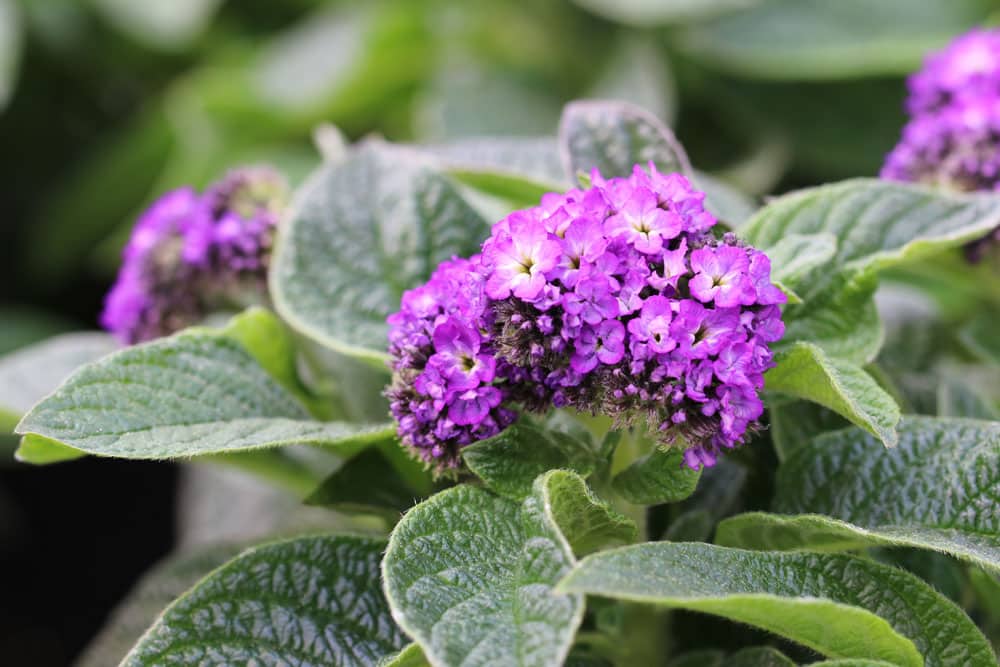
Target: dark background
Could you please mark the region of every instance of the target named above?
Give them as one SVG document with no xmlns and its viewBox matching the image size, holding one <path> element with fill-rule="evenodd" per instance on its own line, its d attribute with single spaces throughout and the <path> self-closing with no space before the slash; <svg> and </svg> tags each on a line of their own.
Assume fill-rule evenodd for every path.
<svg viewBox="0 0 1000 667">
<path fill-rule="evenodd" d="M 6 81 L 14 92 L 0 103 L 0 354 L 61 331 L 94 328 L 104 293 L 114 277 L 119 249 L 137 212 L 161 191 L 184 183 L 202 187 L 230 166 L 249 161 L 272 161 L 295 182 L 319 159 L 311 145 L 311 129 L 319 122 L 335 123 L 352 139 L 375 131 L 395 140 L 443 141 L 473 134 L 553 134 L 562 103 L 580 96 L 614 96 L 645 104 L 673 127 L 698 168 L 713 172 L 755 196 L 852 176 L 874 175 L 902 125 L 903 74 L 918 65 L 922 53 L 989 16 L 995 4 L 984 0 L 915 4 L 898 0 L 836 3 L 763 0 L 762 7 L 722 16 L 621 16 L 612 0 L 516 2 L 512 0 L 341 2 L 250 0 L 142 1 L 146 14 L 187 4 L 205 11 L 184 30 L 171 30 L 131 17 L 112 0 L 48 2 L 0 0 L 0 91 Z M 140 574 L 170 550 L 175 536 L 176 471 L 172 466 L 87 459 L 39 469 L 12 462 L 12 437 L 0 435 L 0 654 L 7 665 L 66 665 L 77 655 Z M 851 49 L 882 37 L 903 31 L 914 46 L 905 54 L 882 51 L 861 62 L 848 58 Z M 762 66 L 724 53 L 731 45 L 783 45 L 792 53 Z M 290 62 L 277 93 L 261 93 L 258 77 L 267 57 Z M 805 54 L 825 39 L 841 49 L 809 71 Z M 3 73 L 4 53 L 17 61 Z"/>
</svg>

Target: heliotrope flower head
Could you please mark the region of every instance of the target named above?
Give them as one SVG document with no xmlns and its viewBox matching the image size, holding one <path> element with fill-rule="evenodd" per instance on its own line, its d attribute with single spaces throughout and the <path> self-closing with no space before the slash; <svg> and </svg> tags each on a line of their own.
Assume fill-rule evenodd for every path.
<svg viewBox="0 0 1000 667">
<path fill-rule="evenodd" d="M 958 37 L 945 48 L 929 56 L 920 70 L 909 77 L 908 82 L 910 93 L 907 103 L 907 110 L 914 115 L 937 111 L 965 97 L 973 97 L 981 95 L 1000 95 L 1000 30 L 976 28 Z"/>
<path fill-rule="evenodd" d="M 881 177 L 893 180 L 919 182 L 965 191 L 1000 190 L 1000 95 L 985 95 L 967 96 L 934 112 L 916 116 L 904 127 L 902 139 L 888 156 L 881 172 Z"/>
<path fill-rule="evenodd" d="M 266 302 L 265 277 L 275 228 L 280 210 L 287 200 L 287 188 L 275 172 L 262 168 L 235 170 L 200 196 L 192 188 L 182 188 L 163 195 L 141 215 L 123 252 L 123 261 L 116 282 L 108 294 L 100 320 L 102 325 L 127 344 L 142 342 L 166 335 L 198 322 L 215 310 Z"/>
<path fill-rule="evenodd" d="M 508 399 L 492 350 L 489 333 L 491 315 L 484 292 L 485 279 L 478 269 L 478 256 L 470 260 L 456 259 L 440 264 L 427 283 L 403 294 L 400 311 L 388 318 L 393 381 L 386 393 L 403 442 L 422 459 L 440 470 L 455 468 L 460 464 L 459 452 L 465 445 L 497 434 L 515 420 L 516 414 L 503 405 Z"/>
<path fill-rule="evenodd" d="M 693 468 L 714 464 L 719 452 L 742 443 L 764 409 L 758 394 L 763 385 L 763 373 L 772 365 L 769 345 L 784 333 L 779 306 L 786 298 L 771 282 L 769 258 L 728 235 L 717 241 L 709 232 L 716 220 L 703 208 L 703 196 L 680 174 L 659 174 L 651 164 L 648 172 L 637 167 L 629 178 L 604 179 L 594 171 L 591 188 L 545 197 L 540 206 L 515 213 L 496 224 L 484 246 L 481 262 L 490 316 L 484 321 L 497 362 L 513 382 L 507 394 L 531 409 L 565 406 L 616 417 L 621 426 L 644 418 L 661 433 L 663 442 L 684 445 L 686 462 Z"/>
</svg>

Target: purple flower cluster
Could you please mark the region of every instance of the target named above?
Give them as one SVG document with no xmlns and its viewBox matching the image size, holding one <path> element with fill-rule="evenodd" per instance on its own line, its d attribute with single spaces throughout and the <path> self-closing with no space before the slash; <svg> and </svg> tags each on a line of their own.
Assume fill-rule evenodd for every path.
<svg viewBox="0 0 1000 667">
<path fill-rule="evenodd" d="M 539 206 L 513 213 L 495 225 L 480 257 L 443 265 L 428 284 L 406 294 L 401 312 L 389 318 L 391 351 L 396 378 L 389 393 L 404 442 L 434 457 L 455 460 L 460 446 L 502 430 L 515 416 L 503 407 L 514 404 L 536 412 L 564 406 L 615 417 L 620 426 L 645 418 L 661 435 L 662 442 L 684 447 L 689 467 L 713 466 L 720 452 L 742 443 L 762 413 L 763 373 L 772 365 L 769 344 L 783 335 L 780 307 L 786 296 L 771 283 L 769 258 L 728 234 L 718 241 L 708 232 L 716 221 L 703 207 L 704 196 L 679 174 L 659 174 L 651 164 L 648 172 L 637 166 L 629 178 L 604 179 L 595 171 L 591 188 L 544 196 Z M 467 410 L 463 391 L 477 403 Z"/>
<path fill-rule="evenodd" d="M 904 128 L 901 141 L 887 157 L 880 176 L 893 180 L 920 182 L 967 191 L 1000 189 L 1000 31 L 975 29 L 954 40 L 948 47 L 930 56 L 922 69 L 908 78 L 909 96 L 906 107 L 912 118 Z"/>
<path fill-rule="evenodd" d="M 281 209 L 287 200 L 287 186 L 277 173 L 267 168 L 253 167 L 233 171 L 200 196 L 192 188 L 183 188 L 166 193 L 147 209 L 139 219 L 123 252 L 123 262 L 116 281 L 106 298 L 100 320 L 102 325 L 128 345 L 166 335 L 198 322 L 215 310 L 260 303 L 266 300 L 266 273 L 273 236 Z"/>
<path fill-rule="evenodd" d="M 906 104 L 911 119 L 904 128 L 901 140 L 888 156 L 880 174 L 884 179 L 924 183 L 964 191 L 1000 191 L 1000 30 L 974 29 L 956 39 L 944 49 L 928 57 L 922 69 L 909 77 L 908 84 L 910 94 Z M 967 255 L 974 260 L 1000 235 L 999 229 L 986 237 L 967 246 Z"/>
<path fill-rule="evenodd" d="M 393 381 L 386 393 L 402 440 L 425 461 L 436 464 L 439 469 L 455 468 L 460 461 L 459 451 L 464 445 L 495 435 L 512 423 L 517 414 L 502 406 L 507 400 L 487 333 L 490 314 L 484 290 L 485 280 L 478 269 L 478 256 L 470 260 L 456 259 L 441 264 L 426 284 L 403 294 L 400 311 L 389 317 Z"/>
</svg>

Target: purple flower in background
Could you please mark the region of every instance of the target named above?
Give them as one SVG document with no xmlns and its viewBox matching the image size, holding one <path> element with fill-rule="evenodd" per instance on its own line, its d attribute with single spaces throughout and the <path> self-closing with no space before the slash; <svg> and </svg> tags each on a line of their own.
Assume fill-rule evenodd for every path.
<svg viewBox="0 0 1000 667">
<path fill-rule="evenodd" d="M 648 171 L 636 167 L 629 178 L 604 179 L 595 171 L 590 189 L 545 195 L 539 207 L 514 213 L 494 226 L 492 236 L 483 244 L 482 268 L 489 302 L 482 321 L 499 368 L 510 382 L 498 386 L 511 400 L 535 411 L 561 406 L 614 416 L 621 427 L 645 418 L 665 443 L 684 447 L 688 466 L 713 465 L 719 453 L 743 442 L 762 412 L 763 374 L 772 364 L 768 345 L 783 334 L 780 307 L 785 295 L 770 281 L 770 264 L 766 256 L 729 235 L 717 240 L 707 233 L 715 221 L 703 206 L 704 197 L 680 174 L 659 174 L 651 164 Z M 547 243 L 555 243 L 559 255 L 551 257 Z"/>
<path fill-rule="evenodd" d="M 942 50 L 932 54 L 926 59 L 922 68 L 908 78 L 909 96 L 906 105 L 908 112 L 914 116 L 937 111 L 962 98 L 968 97 L 1000 95 L 1000 31 L 976 28 L 958 37 Z"/>
<path fill-rule="evenodd" d="M 900 142 L 888 155 L 880 174 L 884 179 L 916 182 L 963 191 L 1000 191 L 1000 30 L 976 28 L 958 37 L 945 48 L 929 56 L 921 69 L 908 78 L 909 96 L 905 105 L 912 118 L 904 127 Z M 999 228 L 987 236 L 966 246 L 966 253 L 970 260 L 977 261 L 985 250 L 1000 239 Z"/>
<path fill-rule="evenodd" d="M 216 310 L 237 308 L 266 301 L 266 273 L 274 230 L 287 198 L 287 188 L 278 174 L 270 169 L 256 167 L 234 170 L 200 197 L 192 188 L 183 188 L 164 194 L 141 215 L 123 252 L 123 261 L 116 282 L 108 294 L 100 320 L 102 325 L 127 344 L 142 342 L 166 335 L 198 322 Z"/>
</svg>

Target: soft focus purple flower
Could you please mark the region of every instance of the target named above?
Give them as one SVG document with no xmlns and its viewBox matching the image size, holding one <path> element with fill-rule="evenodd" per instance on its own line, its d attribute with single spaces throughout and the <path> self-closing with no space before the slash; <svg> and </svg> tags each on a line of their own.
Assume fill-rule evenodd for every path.
<svg viewBox="0 0 1000 667">
<path fill-rule="evenodd" d="M 779 306 L 786 297 L 770 280 L 770 263 L 763 254 L 727 235 L 718 241 L 707 233 L 715 221 L 703 206 L 704 197 L 680 174 L 660 174 L 651 165 L 648 171 L 637 167 L 629 178 L 605 179 L 595 171 L 591 188 L 544 196 L 541 206 L 515 213 L 496 224 L 484 245 L 481 266 L 487 283 L 489 344 L 505 377 L 516 380 L 500 387 L 513 400 L 534 411 L 563 406 L 614 416 L 621 426 L 646 417 L 666 442 L 685 447 L 685 462 L 692 467 L 714 464 L 719 452 L 743 442 L 764 409 L 758 393 L 763 387 L 763 373 L 773 365 L 768 345 L 784 333 Z M 556 242 L 561 250 L 556 261 L 541 261 L 544 243 Z"/>
<path fill-rule="evenodd" d="M 100 320 L 102 325 L 125 343 L 136 343 L 163 336 L 200 321 L 214 310 L 266 302 L 266 272 L 275 225 L 287 199 L 287 189 L 281 177 L 267 168 L 247 168 L 233 171 L 200 196 L 190 187 L 165 193 L 145 211 L 139 219 L 123 252 L 123 262 L 116 282 L 107 296 Z"/>
<path fill-rule="evenodd" d="M 920 70 L 909 77 L 908 82 L 910 93 L 906 106 L 909 113 L 916 115 L 937 111 L 961 98 L 984 95 L 991 96 L 1000 94 L 1000 30 L 976 28 L 958 37 L 945 48 L 929 56 Z"/>
</svg>

